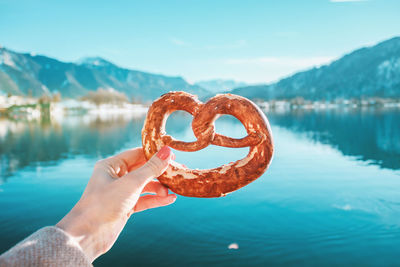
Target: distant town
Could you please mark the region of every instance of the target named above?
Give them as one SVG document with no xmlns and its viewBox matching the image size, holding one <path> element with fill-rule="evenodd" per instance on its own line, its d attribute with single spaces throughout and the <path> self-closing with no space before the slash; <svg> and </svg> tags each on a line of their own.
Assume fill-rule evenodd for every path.
<svg viewBox="0 0 400 267">
<path fill-rule="evenodd" d="M 140 116 L 146 114 L 148 106 L 143 104 L 130 102 L 124 94 L 114 91 L 100 89 L 90 93 L 84 97 L 77 99 L 70 98 L 62 99 L 60 95 L 56 94 L 52 96 L 44 96 L 39 98 L 11 95 L 0 95 L 0 117 L 4 117 L 16 119 L 21 118 L 28 119 L 36 119 L 42 117 L 58 117 L 68 115 L 99 114 L 126 114 L 126 112 L 134 113 L 135 115 Z"/>
<path fill-rule="evenodd" d="M 69 115 L 98 114 L 111 114 L 115 115 L 120 114 L 132 113 L 137 116 L 141 116 L 145 115 L 150 103 L 139 103 L 128 99 L 125 94 L 112 90 L 98 89 L 100 90 L 89 92 L 86 96 L 79 98 L 67 98 L 63 99 L 58 93 L 51 96 L 43 96 L 39 98 L 13 95 L 0 95 L 0 117 L 5 117 L 13 119 L 23 118 L 28 120 L 43 117 L 57 117 Z M 267 101 L 260 99 L 252 99 L 264 112 L 287 112 L 293 110 L 319 110 L 343 108 L 350 109 L 364 109 L 368 108 L 381 109 L 385 108 L 396 109 L 400 109 L 400 99 L 368 98 L 370 99 L 339 99 L 332 101 L 315 101 L 307 100 L 300 97 L 292 99 L 271 100 Z"/>
</svg>

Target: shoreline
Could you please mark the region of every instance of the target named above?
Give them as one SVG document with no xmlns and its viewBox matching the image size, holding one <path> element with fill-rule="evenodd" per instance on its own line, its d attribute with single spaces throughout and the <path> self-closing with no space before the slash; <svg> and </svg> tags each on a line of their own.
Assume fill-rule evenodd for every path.
<svg viewBox="0 0 400 267">
<path fill-rule="evenodd" d="M 112 116 L 125 115 L 132 117 L 141 117 L 146 115 L 149 105 L 137 103 L 99 104 L 94 104 L 88 101 L 70 99 L 54 102 L 44 102 L 39 99 L 27 98 L 12 96 L 7 103 L 4 98 L 0 103 L 0 117 L 14 119 L 24 118 L 30 120 L 34 119 L 55 117 L 59 119 L 66 116 L 74 115 L 95 115 L 103 118 Z M 298 98 L 290 100 L 278 100 L 264 101 L 257 99 L 253 101 L 265 112 L 282 112 L 316 110 L 314 111 L 331 110 L 375 110 L 400 109 L 400 99 L 384 99 L 374 98 L 361 100 L 357 99 L 348 100 L 344 99 L 332 101 L 310 101 Z"/>
<path fill-rule="evenodd" d="M 29 120 L 34 119 L 55 117 L 59 118 L 72 115 L 96 115 L 102 117 L 121 115 L 125 115 L 129 114 L 129 117 L 140 117 L 146 114 L 149 106 L 142 104 L 125 103 L 115 104 L 101 104 L 97 105 L 87 101 L 69 100 L 54 102 L 45 102 L 35 101 L 31 99 L 26 99 L 26 101 L 13 102 L 8 105 L 0 105 L 0 117 L 13 119 L 24 118 Z"/>
<path fill-rule="evenodd" d="M 344 99 L 332 101 L 309 101 L 301 99 L 285 100 L 279 100 L 263 101 L 257 100 L 253 101 L 263 110 L 268 111 L 277 111 L 300 110 L 316 110 L 339 109 L 400 109 L 400 99 L 378 99 L 372 98 L 370 99 L 361 100 L 357 99 L 349 99 L 351 100 Z"/>
</svg>

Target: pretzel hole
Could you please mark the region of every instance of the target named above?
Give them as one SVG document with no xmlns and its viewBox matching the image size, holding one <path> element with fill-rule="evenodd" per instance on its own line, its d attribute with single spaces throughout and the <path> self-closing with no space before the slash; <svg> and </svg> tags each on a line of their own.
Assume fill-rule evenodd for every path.
<svg viewBox="0 0 400 267">
<path fill-rule="evenodd" d="M 215 122 L 216 133 L 227 136 L 227 137 L 236 138 L 238 139 L 247 136 L 247 132 L 243 124 L 235 117 L 231 115 L 225 114 L 219 117 Z"/>
<path fill-rule="evenodd" d="M 170 114 L 167 120 L 165 130 L 167 135 L 169 135 L 178 140 L 188 142 L 196 141 L 196 137 L 195 137 L 191 127 L 192 119 L 193 121 L 193 116 L 189 113 L 185 111 L 179 110 Z"/>
<path fill-rule="evenodd" d="M 176 162 L 186 165 L 189 169 L 207 169 L 216 168 L 228 163 L 237 161 L 246 157 L 249 152 L 249 147 L 239 148 L 230 148 L 218 146 L 210 145 L 209 146 L 201 150 L 193 152 L 185 152 L 174 150 L 173 151 L 176 156 Z M 211 157 L 212 155 L 212 160 L 207 160 Z"/>
</svg>

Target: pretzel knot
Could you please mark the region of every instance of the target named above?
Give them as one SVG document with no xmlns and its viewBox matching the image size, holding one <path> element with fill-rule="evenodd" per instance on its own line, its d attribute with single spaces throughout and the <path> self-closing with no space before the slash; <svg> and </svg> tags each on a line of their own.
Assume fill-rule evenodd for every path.
<svg viewBox="0 0 400 267">
<path fill-rule="evenodd" d="M 204 170 L 189 169 L 176 162 L 172 162 L 166 171 L 157 179 L 163 184 L 168 187 L 174 192 L 181 195 L 195 197 L 219 197 L 243 187 L 256 179 L 266 171 L 271 161 L 273 153 L 272 135 L 268 121 L 263 112 L 251 101 L 243 97 L 230 94 L 223 94 L 215 96 L 205 103 L 200 102 L 196 96 L 183 92 L 171 92 L 162 96 L 154 102 L 149 109 L 142 132 L 142 142 L 146 159 L 150 158 L 165 145 L 169 146 L 177 150 L 191 152 L 200 150 L 211 144 L 221 146 L 234 148 L 241 147 L 250 147 L 248 155 L 242 159 L 216 168 Z M 193 115 L 192 128 L 197 140 L 192 142 L 186 142 L 177 140 L 165 133 L 165 126 L 168 116 L 176 110 L 183 110 Z M 245 138 L 237 139 L 215 133 L 215 122 L 218 117 L 224 114 L 233 115 L 243 124 L 248 134 Z"/>
</svg>

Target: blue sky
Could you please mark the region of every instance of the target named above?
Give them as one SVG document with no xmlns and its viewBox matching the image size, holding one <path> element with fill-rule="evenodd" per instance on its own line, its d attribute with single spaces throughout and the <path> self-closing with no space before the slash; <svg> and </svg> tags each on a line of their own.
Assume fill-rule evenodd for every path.
<svg viewBox="0 0 400 267">
<path fill-rule="evenodd" d="M 221 0 L 149 1 L 78 1 L 0 0 L 0 45 L 16 51 L 42 54 L 65 61 L 74 61 L 87 56 L 100 56 L 124 67 L 175 76 L 182 76 L 191 82 L 215 78 L 233 79 L 253 83 L 271 82 L 295 72 L 328 62 L 362 46 L 371 45 L 389 38 L 400 35 L 400 0 L 367 0 L 363 1 L 335 0 L 291 0 L 271 1 L 265 0 L 227 1 Z"/>
</svg>

